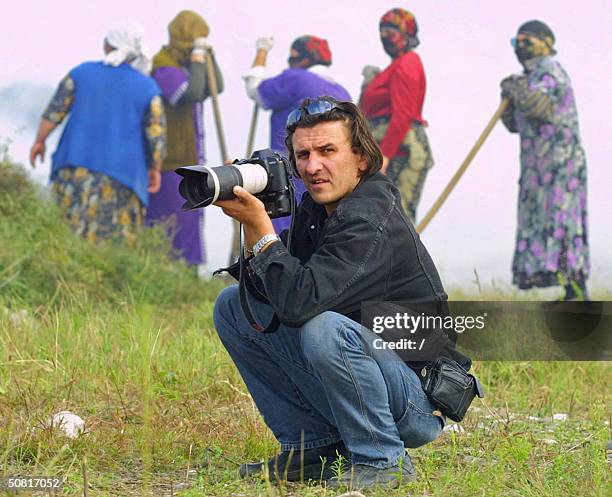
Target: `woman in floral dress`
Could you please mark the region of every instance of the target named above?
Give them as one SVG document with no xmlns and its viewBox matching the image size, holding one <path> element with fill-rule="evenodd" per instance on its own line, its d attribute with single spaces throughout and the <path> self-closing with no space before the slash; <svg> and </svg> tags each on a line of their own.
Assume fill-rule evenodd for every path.
<svg viewBox="0 0 612 497">
<path fill-rule="evenodd" d="M 512 42 L 518 59 L 525 69 L 523 75 L 512 75 L 501 81 L 502 96 L 511 102 L 501 119 L 509 131 L 520 134 L 521 150 L 521 167 L 516 246 L 513 263 L 513 282 L 521 289 L 539 287 L 562 286 L 565 290 L 564 300 L 587 299 L 586 283 L 589 273 L 589 254 L 587 236 L 587 202 L 585 153 L 581 145 L 576 107 L 571 82 L 566 72 L 554 58 L 554 35 L 547 25 L 539 21 L 530 21 L 522 25 Z"/>
</svg>

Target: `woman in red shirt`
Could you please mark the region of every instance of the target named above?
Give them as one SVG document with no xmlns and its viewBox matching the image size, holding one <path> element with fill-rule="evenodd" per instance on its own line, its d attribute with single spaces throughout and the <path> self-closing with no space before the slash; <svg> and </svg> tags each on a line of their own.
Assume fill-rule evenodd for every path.
<svg viewBox="0 0 612 497">
<path fill-rule="evenodd" d="M 404 208 L 413 221 L 416 219 L 416 210 L 428 169 L 432 167 L 433 163 L 430 146 L 424 129 L 427 124 L 422 116 L 422 110 L 426 86 L 426 81 L 423 67 L 420 57 L 413 50 L 419 43 L 417 35 L 418 26 L 412 13 L 404 9 L 396 8 L 385 13 L 380 21 L 380 35 L 384 49 L 392 58 L 392 63 L 383 71 L 368 65 L 364 70 L 365 79 L 360 104 L 371 125 L 374 135 L 378 142 L 383 154 L 383 163 L 382 170 L 397 187 L 400 191 Z"/>
</svg>

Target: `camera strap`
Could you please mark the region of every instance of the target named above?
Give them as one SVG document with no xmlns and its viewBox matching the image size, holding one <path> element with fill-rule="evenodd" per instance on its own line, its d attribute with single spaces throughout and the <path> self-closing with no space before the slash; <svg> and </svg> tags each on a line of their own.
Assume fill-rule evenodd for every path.
<svg viewBox="0 0 612 497">
<path fill-rule="evenodd" d="M 271 333 L 276 332 L 281 322 L 275 312 L 269 324 L 265 327 L 258 323 L 258 322 L 254 315 L 249 301 L 246 280 L 247 275 L 244 274 L 245 268 L 244 252 L 242 248 L 242 224 L 239 225 L 239 245 L 241 248 L 239 258 L 239 295 L 241 308 L 247 320 L 252 328 L 256 331 L 262 333 Z"/>
<path fill-rule="evenodd" d="M 239 281 L 239 290 L 240 302 L 242 310 L 251 327 L 256 331 L 262 333 L 271 333 L 276 332 L 281 322 L 275 312 L 269 324 L 265 328 L 257 322 L 257 320 L 254 316 L 248 297 L 248 291 L 246 287 L 245 279 L 242 274 L 242 261 L 241 263 L 241 273 Z"/>
<path fill-rule="evenodd" d="M 242 247 L 243 245 L 242 234 L 243 236 L 242 223 L 240 223 L 239 230 L 239 245 L 241 248 L 239 258 L 239 290 L 240 304 L 244 314 L 251 327 L 258 332 L 263 333 L 275 333 L 280 325 L 280 321 L 276 313 L 274 313 L 270 323 L 265 327 L 258 323 L 253 312 L 249 301 L 245 275 L 242 273 L 245 269 L 244 253 Z M 287 249 L 290 250 L 294 223 L 294 213 L 296 209 L 295 190 L 295 185 L 291 177 L 289 184 L 291 203 L 290 211 L 291 219 L 287 242 Z"/>
</svg>

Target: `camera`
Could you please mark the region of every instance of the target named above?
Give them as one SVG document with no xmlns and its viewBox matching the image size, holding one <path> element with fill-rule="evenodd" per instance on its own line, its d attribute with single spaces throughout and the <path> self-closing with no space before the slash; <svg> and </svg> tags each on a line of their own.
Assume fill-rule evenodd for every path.
<svg viewBox="0 0 612 497">
<path fill-rule="evenodd" d="M 183 211 L 206 207 L 219 200 L 226 200 L 234 198 L 233 190 L 234 186 L 241 186 L 262 201 L 270 218 L 277 218 L 292 214 L 293 192 L 289 160 L 270 149 L 255 151 L 248 159 L 236 160 L 233 164 L 214 167 L 196 165 L 177 168 L 175 172 L 183 178 L 179 185 L 179 193 L 186 201 L 182 207 Z"/>
</svg>

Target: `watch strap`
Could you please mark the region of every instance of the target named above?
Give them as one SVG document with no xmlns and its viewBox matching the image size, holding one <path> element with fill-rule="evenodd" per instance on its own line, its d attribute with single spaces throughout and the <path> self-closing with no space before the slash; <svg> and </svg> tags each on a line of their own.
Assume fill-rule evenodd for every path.
<svg viewBox="0 0 612 497">
<path fill-rule="evenodd" d="M 260 240 L 253 245 L 252 250 L 254 256 L 257 256 L 264 247 L 269 243 L 273 241 L 279 241 L 280 239 L 276 233 L 269 233 L 264 235 Z"/>
</svg>

